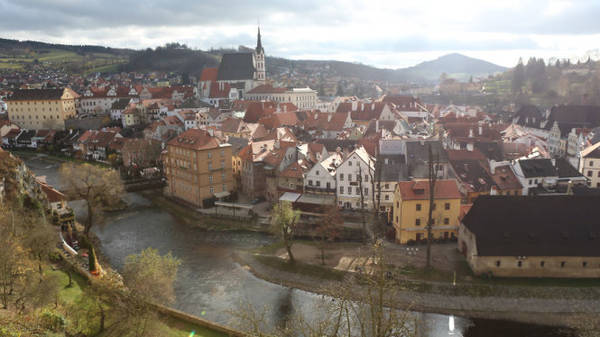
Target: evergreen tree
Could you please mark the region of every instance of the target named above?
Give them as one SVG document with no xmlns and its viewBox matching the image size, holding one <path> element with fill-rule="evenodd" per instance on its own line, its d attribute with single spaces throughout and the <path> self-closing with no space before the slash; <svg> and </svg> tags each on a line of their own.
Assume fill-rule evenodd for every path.
<svg viewBox="0 0 600 337">
<path fill-rule="evenodd" d="M 525 83 L 525 72 L 523 63 L 522 58 L 520 58 L 518 63 L 516 67 L 515 67 L 513 71 L 512 83 L 512 92 L 515 93 L 520 93 L 522 92 L 522 88 Z"/>
</svg>

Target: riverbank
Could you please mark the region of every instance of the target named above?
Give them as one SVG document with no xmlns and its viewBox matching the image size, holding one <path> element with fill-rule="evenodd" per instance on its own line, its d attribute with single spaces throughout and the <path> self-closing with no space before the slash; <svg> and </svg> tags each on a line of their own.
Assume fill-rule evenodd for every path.
<svg viewBox="0 0 600 337">
<path fill-rule="evenodd" d="M 581 319 L 586 319 L 600 310 L 600 300 L 546 298 L 529 298 L 509 297 L 449 295 L 415 290 L 402 290 L 397 293 L 395 297 L 390 299 L 388 305 L 398 309 L 486 319 L 518 321 L 517 322 L 563 327 L 570 326 Z M 328 289 L 333 289 L 341 282 L 346 282 L 341 271 L 332 272 L 330 268 L 318 268 L 318 266 L 296 263 L 296 266 L 291 266 L 284 260 L 276 257 L 259 255 L 240 251 L 233 255 L 234 260 L 257 277 L 269 282 L 320 294 L 329 295 Z M 363 290 L 357 285 L 357 291 Z"/>
<path fill-rule="evenodd" d="M 161 190 L 159 194 L 157 190 L 147 190 L 138 193 L 152 202 L 152 204 L 169 213 L 179 221 L 193 227 L 200 228 L 209 231 L 246 231 L 253 232 L 268 233 L 268 228 L 257 223 L 252 219 L 247 219 L 208 215 L 197 212 L 193 209 L 176 202 L 163 196 Z"/>
</svg>

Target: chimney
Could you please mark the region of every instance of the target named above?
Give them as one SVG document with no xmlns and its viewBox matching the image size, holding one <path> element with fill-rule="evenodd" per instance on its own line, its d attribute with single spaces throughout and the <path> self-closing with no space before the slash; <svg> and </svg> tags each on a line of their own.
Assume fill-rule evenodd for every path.
<svg viewBox="0 0 600 337">
<path fill-rule="evenodd" d="M 328 122 L 330 122 L 332 118 L 333 113 L 332 115 L 331 113 L 327 115 L 329 116 L 327 118 Z"/>
<path fill-rule="evenodd" d="M 481 121 L 479 121 L 478 126 L 478 130 L 479 136 L 481 136 L 483 132 L 482 131 L 483 122 Z"/>
<path fill-rule="evenodd" d="M 358 102 L 356 101 L 352 101 L 352 110 L 355 111 L 357 110 L 358 106 Z"/>
<path fill-rule="evenodd" d="M 568 182 L 566 194 L 569 195 L 573 195 L 573 189 L 572 191 L 573 184 L 572 180 L 569 180 Z"/>
<path fill-rule="evenodd" d="M 471 127 L 469 130 L 469 138 L 472 138 L 473 136 L 473 130 Z"/>
<path fill-rule="evenodd" d="M 361 103 L 361 111 L 364 111 L 364 103 Z"/>
<path fill-rule="evenodd" d="M 379 120 L 376 120 L 376 126 L 375 124 L 376 132 L 380 131 L 379 130 Z"/>
</svg>

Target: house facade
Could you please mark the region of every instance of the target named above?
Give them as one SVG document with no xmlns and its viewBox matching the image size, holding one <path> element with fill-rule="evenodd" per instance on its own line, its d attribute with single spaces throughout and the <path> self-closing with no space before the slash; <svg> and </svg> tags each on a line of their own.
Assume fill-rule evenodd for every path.
<svg viewBox="0 0 600 337">
<path fill-rule="evenodd" d="M 427 227 L 429 207 L 429 180 L 414 180 L 398 182 L 395 193 L 392 222 L 395 229 L 396 242 L 403 244 L 422 241 L 427 239 Z M 457 237 L 460 211 L 461 195 L 455 180 L 438 180 L 435 185 L 432 219 L 432 233 L 434 239 L 452 239 Z"/>
</svg>

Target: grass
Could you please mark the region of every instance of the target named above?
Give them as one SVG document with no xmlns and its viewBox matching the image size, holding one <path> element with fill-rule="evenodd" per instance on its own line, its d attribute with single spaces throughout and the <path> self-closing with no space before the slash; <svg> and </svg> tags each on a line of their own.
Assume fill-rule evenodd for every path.
<svg viewBox="0 0 600 337">
<path fill-rule="evenodd" d="M 294 264 L 290 263 L 277 257 L 272 256 L 256 255 L 255 257 L 258 262 L 275 269 L 287 272 L 300 274 L 317 278 L 329 280 L 341 281 L 346 277 L 346 272 L 341 271 L 318 265 L 308 264 L 296 261 Z"/>
<path fill-rule="evenodd" d="M 87 281 L 80 275 L 76 273 L 72 273 L 72 286 L 68 288 L 69 279 L 68 274 L 62 270 L 58 269 L 55 270 L 51 269 L 51 266 L 47 265 L 44 270 L 44 274 L 49 275 L 56 275 L 60 281 L 60 284 L 64 286 L 60 289 L 59 294 L 59 301 L 67 305 L 71 304 L 81 297 L 83 293 L 83 289 L 87 287 Z"/>
<path fill-rule="evenodd" d="M 211 330 L 205 327 L 199 326 L 186 322 L 172 318 L 162 317 L 162 320 L 165 325 L 165 332 L 167 332 L 169 337 L 187 337 L 193 331 L 195 332 L 195 336 L 206 337 L 224 337 L 228 335 L 217 331 Z"/>
</svg>

